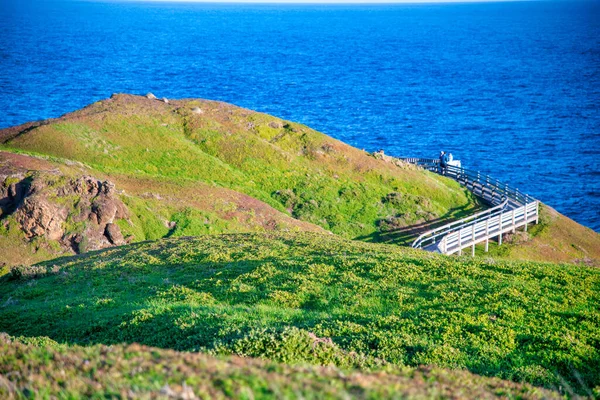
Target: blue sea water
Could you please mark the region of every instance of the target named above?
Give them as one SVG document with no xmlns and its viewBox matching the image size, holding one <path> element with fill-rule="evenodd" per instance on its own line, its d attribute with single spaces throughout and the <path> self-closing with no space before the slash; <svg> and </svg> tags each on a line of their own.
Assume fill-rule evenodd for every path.
<svg viewBox="0 0 600 400">
<path fill-rule="evenodd" d="M 388 154 L 433 157 L 442 149 L 452 152 L 467 167 L 488 173 L 536 197 L 584 225 L 600 231 L 600 1 L 553 1 L 465 4 L 341 5 L 242 5 L 49 0 L 0 0 L 0 127 L 58 116 L 118 92 L 144 94 L 150 91 L 161 97 L 197 97 L 221 100 L 307 124 L 352 145 L 372 151 L 383 148 Z"/>
</svg>

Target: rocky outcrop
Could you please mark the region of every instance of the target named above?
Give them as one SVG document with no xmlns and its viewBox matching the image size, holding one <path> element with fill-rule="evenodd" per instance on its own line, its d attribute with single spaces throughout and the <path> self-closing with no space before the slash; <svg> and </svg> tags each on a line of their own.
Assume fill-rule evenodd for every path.
<svg viewBox="0 0 600 400">
<path fill-rule="evenodd" d="M 408 170 L 415 170 L 419 168 L 419 167 L 413 164 L 406 162 L 401 159 L 391 156 L 385 154 L 383 150 L 378 150 L 370 155 L 376 159 L 382 160 L 387 163 L 392 164 L 400 168 Z"/>
<path fill-rule="evenodd" d="M 67 208 L 58 206 L 42 196 L 30 196 L 25 199 L 23 203 L 16 211 L 16 220 L 25 234 L 26 238 L 30 240 L 36 237 L 43 236 L 50 240 L 61 240 L 64 234 L 64 226 L 68 213 Z"/>
<path fill-rule="evenodd" d="M 18 205 L 22 204 L 25 194 L 29 191 L 30 181 L 26 179 L 24 175 L 18 174 L 9 178 L 8 176 L 0 176 L 0 180 L 4 183 L 0 187 L 0 218 L 6 215 L 13 213 Z"/>
<path fill-rule="evenodd" d="M 117 224 L 113 223 L 107 223 L 105 229 L 104 236 L 109 240 L 111 244 L 116 245 L 122 245 L 126 243 L 120 230 L 120 229 Z"/>
<path fill-rule="evenodd" d="M 126 243 L 116 221 L 128 218 L 128 210 L 117 195 L 114 184 L 108 181 L 102 181 L 90 176 L 69 179 L 57 173 L 42 172 L 30 173 L 19 171 L 12 171 L 8 173 L 0 173 L 0 218 L 5 224 L 16 223 L 24 235 L 24 240 L 31 241 L 37 238 L 58 242 L 62 247 L 71 249 L 77 253 Z"/>
</svg>

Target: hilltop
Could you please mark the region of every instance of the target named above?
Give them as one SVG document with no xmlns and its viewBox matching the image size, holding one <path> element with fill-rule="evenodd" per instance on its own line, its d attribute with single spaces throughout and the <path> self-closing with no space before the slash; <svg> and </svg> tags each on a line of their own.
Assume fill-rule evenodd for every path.
<svg viewBox="0 0 600 400">
<path fill-rule="evenodd" d="M 417 223 L 460 216 L 480 206 L 468 191 L 453 182 L 406 165 L 393 165 L 301 125 L 219 102 L 197 100 L 163 101 L 128 95 L 117 95 L 57 119 L 29 124 L 0 131 L 2 170 L 5 192 L 9 192 L 11 183 L 24 189 L 39 181 L 40 189 L 35 192 L 49 203 L 57 203 L 52 209 L 62 209 L 64 231 L 54 233 L 62 238 L 84 236 L 94 218 L 91 208 L 80 206 L 80 197 L 72 188 L 81 177 L 90 177 L 98 184 L 109 181 L 115 198 L 123 203 L 123 212 L 109 219 L 127 242 L 210 233 L 265 231 L 328 231 L 347 238 L 370 237 L 387 229 L 401 228 Z M 27 257 L 33 262 L 68 252 L 74 247 L 83 251 L 97 249 L 98 245 L 84 246 L 65 239 L 62 249 L 52 248 L 47 227 L 43 225 L 35 239 L 40 256 Z M 12 241 L 21 231 L 9 209 L 3 216 Z M 26 245 L 15 260 L 30 252 Z M 16 195 L 13 208 L 22 200 Z"/>
<path fill-rule="evenodd" d="M 138 96 L 120 94 L 59 118 L 0 130 L 0 247 L 5 265 L 30 264 L 62 255 L 82 253 L 111 246 L 169 237 L 225 233 L 262 232 L 328 232 L 350 239 L 407 245 L 418 231 L 464 216 L 486 206 L 457 183 L 407 164 L 379 159 L 302 125 L 220 102 L 193 99 L 164 101 Z M 544 206 L 541 226 L 504 241 L 513 244 L 493 250 L 489 256 L 596 265 L 600 259 L 600 236 Z"/>
</svg>

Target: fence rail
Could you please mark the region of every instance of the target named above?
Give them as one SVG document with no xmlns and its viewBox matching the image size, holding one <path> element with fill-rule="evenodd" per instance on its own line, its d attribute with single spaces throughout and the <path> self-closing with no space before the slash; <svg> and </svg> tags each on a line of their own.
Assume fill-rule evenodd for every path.
<svg viewBox="0 0 600 400">
<path fill-rule="evenodd" d="M 537 224 L 539 220 L 539 202 L 530 196 L 510 187 L 506 184 L 481 173 L 454 166 L 441 167 L 439 160 L 418 158 L 401 158 L 406 162 L 418 165 L 426 169 L 456 180 L 477 196 L 493 206 L 486 210 L 428 231 L 422 234 L 413 242 L 412 247 L 445 254 L 462 254 L 463 250 L 470 247 L 472 255 L 476 254 L 474 245 L 485 242 L 485 251 L 489 251 L 489 240 L 497 239 L 499 245 L 502 245 L 502 234 L 515 231 L 522 226 L 526 232 L 528 224 L 533 222 Z"/>
</svg>

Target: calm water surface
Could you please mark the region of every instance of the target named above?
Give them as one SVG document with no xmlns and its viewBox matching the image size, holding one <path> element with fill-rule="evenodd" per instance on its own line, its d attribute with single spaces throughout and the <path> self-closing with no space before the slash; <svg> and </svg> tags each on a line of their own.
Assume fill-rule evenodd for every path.
<svg viewBox="0 0 600 400">
<path fill-rule="evenodd" d="M 435 157 L 441 148 L 450 151 L 468 167 L 489 173 L 531 194 L 588 227 L 600 231 L 600 1 L 554 1 L 480 4 L 337 6 L 301 6 L 174 4 L 45 0 L 0 0 L 0 127 L 57 116 L 119 92 L 144 94 L 150 90 L 160 97 L 199 97 L 226 101 L 301 122 L 358 147 L 372 151 L 383 147 L 389 154 Z"/>
</svg>

